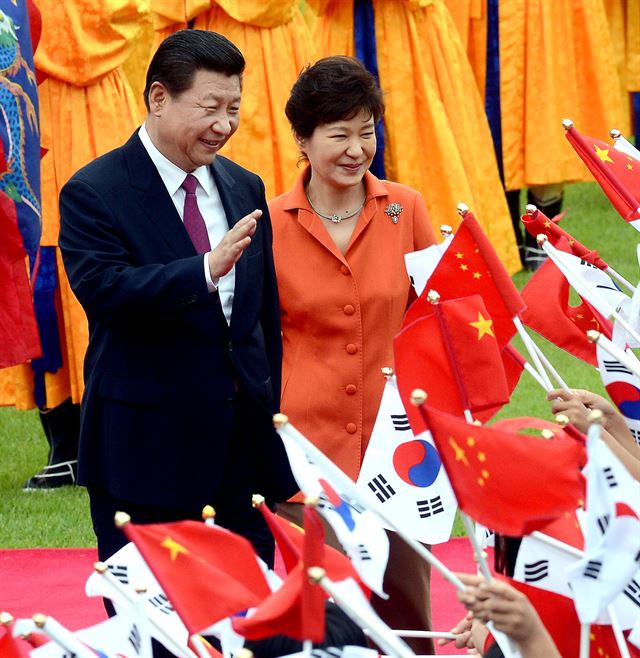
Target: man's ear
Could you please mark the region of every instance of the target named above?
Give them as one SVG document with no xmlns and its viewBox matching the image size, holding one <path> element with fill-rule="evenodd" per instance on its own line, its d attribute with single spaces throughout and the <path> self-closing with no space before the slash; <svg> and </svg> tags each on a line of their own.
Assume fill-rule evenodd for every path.
<svg viewBox="0 0 640 658">
<path fill-rule="evenodd" d="M 156 115 L 159 113 L 169 100 L 169 93 L 165 86 L 161 83 L 156 81 L 157 82 L 153 82 L 149 90 L 149 101 L 150 113 Z"/>
</svg>

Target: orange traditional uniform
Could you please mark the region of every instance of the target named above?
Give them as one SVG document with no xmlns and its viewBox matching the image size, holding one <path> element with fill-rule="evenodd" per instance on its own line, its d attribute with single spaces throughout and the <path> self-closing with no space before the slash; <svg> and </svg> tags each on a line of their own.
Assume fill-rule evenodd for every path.
<svg viewBox="0 0 640 658">
<path fill-rule="evenodd" d="M 341 253 L 306 198 L 304 186 L 309 176 L 308 168 L 298 179 L 292 190 L 269 202 L 274 234 L 274 257 L 280 294 L 283 340 L 283 379 L 281 408 L 298 428 L 353 479 L 357 478 L 375 420 L 384 385 L 379 368 L 393 365 L 392 339 L 399 330 L 410 296 L 410 283 L 404 264 L 404 254 L 426 247 L 435 241 L 423 198 L 416 191 L 403 185 L 379 180 L 370 173 L 365 174 L 366 201 L 345 254 Z M 396 224 L 384 210 L 393 202 L 403 207 Z"/>
</svg>

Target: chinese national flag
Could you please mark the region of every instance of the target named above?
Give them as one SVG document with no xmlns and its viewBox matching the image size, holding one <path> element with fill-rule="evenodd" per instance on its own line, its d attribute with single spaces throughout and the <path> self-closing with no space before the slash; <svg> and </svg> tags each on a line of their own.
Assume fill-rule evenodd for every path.
<svg viewBox="0 0 640 658">
<path fill-rule="evenodd" d="M 500 352 L 494 331 L 494 324 L 479 294 L 467 297 L 429 305 L 430 314 L 423 316 L 403 329 L 394 339 L 394 357 L 398 388 L 411 425 L 416 435 L 425 430 L 424 423 L 419 412 L 409 401 L 413 389 L 420 388 L 427 392 L 429 406 L 460 416 L 467 410 L 474 412 L 504 404 L 510 399 Z"/>
<path fill-rule="evenodd" d="M 580 466 L 584 459 L 584 446 L 563 434 L 556 434 L 552 440 L 469 424 L 463 420 L 422 404 L 421 409 L 432 434 L 461 509 L 477 521 L 505 535 L 521 536 L 542 528 L 554 519 L 566 512 L 575 510 L 584 493 Z"/>
<path fill-rule="evenodd" d="M 522 315 L 522 319 L 525 324 L 551 342 L 580 359 L 597 367 L 596 345 L 587 339 L 586 330 L 595 329 L 611 339 L 612 324 L 584 300 L 577 306 L 570 305 L 569 300 L 570 285 L 564 275 L 551 259 L 546 259 L 522 290 L 522 295 L 527 304 L 527 308 Z M 567 241 L 563 236 L 555 246 L 562 251 L 571 252 Z"/>
<path fill-rule="evenodd" d="M 587 166 L 619 214 L 628 222 L 632 223 L 640 218 L 640 161 L 604 142 L 594 138 L 581 135 L 572 125 L 566 132 L 566 136 L 576 152 Z"/>
<path fill-rule="evenodd" d="M 306 570 L 313 566 L 324 567 L 324 529 L 315 509 L 306 506 L 304 512 L 305 535 L 304 533 L 303 560 L 288 575 L 282 586 L 263 601 L 250 617 L 233 619 L 233 627 L 236 632 L 251 640 L 261 639 L 276 634 L 283 634 L 289 637 L 303 641 L 323 642 L 325 632 L 325 592 L 321 586 L 310 581 Z"/>
<path fill-rule="evenodd" d="M 568 658 L 578 658 L 580 643 L 580 623 L 577 616 L 573 600 L 567 597 L 498 575 L 502 579 L 524 594 L 530 601 L 553 640 L 561 656 Z M 590 631 L 590 658 L 599 658 L 619 656 L 620 654 L 611 626 L 597 625 L 592 625 Z M 637 648 L 627 644 L 631 656 L 638 658 L 640 654 Z"/>
<path fill-rule="evenodd" d="M 560 245 L 565 244 L 569 247 L 568 252 L 592 264 L 600 269 L 605 270 L 608 268 L 608 264 L 599 256 L 598 252 L 594 250 L 590 250 L 584 245 L 559 226 L 557 221 L 549 218 L 537 208 L 531 215 L 527 214 L 521 216 L 521 220 L 528 233 L 535 238 L 540 234 L 544 234 L 555 248 L 566 250 Z"/>
<path fill-rule="evenodd" d="M 128 538 L 133 541 L 191 634 L 196 633 L 210 626 L 217 621 L 257 605 L 270 594 L 270 589 L 262 572 L 251 544 L 243 537 L 222 528 L 194 521 L 182 521 L 174 523 L 138 525 L 129 522 L 122 527 Z"/>
<path fill-rule="evenodd" d="M 455 235 L 427 283 L 423 293 L 408 310 L 403 321 L 403 326 L 407 326 L 421 317 L 430 313 L 429 308 L 431 306 L 426 297 L 430 289 L 438 292 L 442 301 L 469 296 L 476 294 L 480 295 L 493 322 L 493 329 L 500 348 L 510 341 L 516 331 L 512 319 L 525 308 L 525 303 L 498 257 L 494 249 L 472 213 L 467 213 L 458 228 Z"/>
</svg>

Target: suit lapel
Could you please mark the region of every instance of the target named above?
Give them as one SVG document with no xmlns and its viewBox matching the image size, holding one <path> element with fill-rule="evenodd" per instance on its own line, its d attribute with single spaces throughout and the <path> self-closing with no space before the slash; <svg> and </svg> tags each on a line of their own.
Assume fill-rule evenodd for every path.
<svg viewBox="0 0 640 658">
<path fill-rule="evenodd" d="M 156 168 L 145 149 L 136 132 L 123 147 L 126 162 L 128 167 L 132 190 L 132 195 L 144 217 L 162 234 L 168 246 L 178 257 L 183 258 L 195 255 L 196 251 L 180 218 L 173 202 Z"/>
</svg>

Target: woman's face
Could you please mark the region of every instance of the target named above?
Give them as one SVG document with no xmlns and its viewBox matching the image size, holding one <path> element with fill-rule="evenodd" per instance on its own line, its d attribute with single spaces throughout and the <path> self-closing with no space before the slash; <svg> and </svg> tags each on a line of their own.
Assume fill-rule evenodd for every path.
<svg viewBox="0 0 640 658">
<path fill-rule="evenodd" d="M 298 145 L 307 158 L 312 170 L 312 179 L 332 187 L 343 188 L 359 184 L 372 161 L 376 150 L 376 140 L 373 118 L 367 110 L 361 110 L 354 117 L 326 124 L 317 125 L 310 138 L 297 138 Z"/>
</svg>

